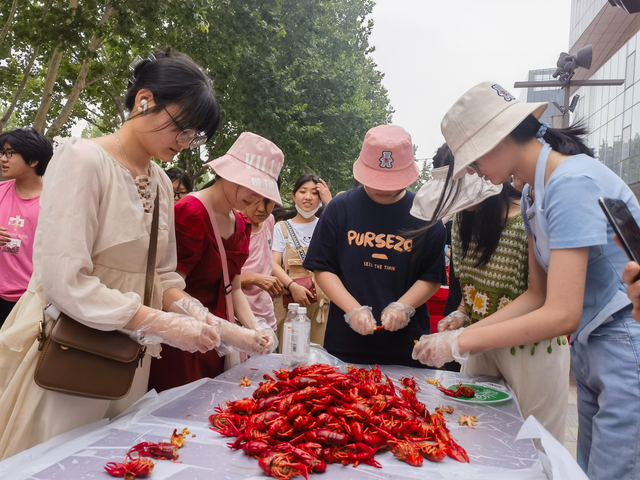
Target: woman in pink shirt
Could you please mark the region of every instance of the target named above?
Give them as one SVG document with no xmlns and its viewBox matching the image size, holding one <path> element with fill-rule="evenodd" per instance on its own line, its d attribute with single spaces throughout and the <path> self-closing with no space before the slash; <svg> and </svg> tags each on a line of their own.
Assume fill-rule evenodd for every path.
<svg viewBox="0 0 640 480">
<path fill-rule="evenodd" d="M 42 190 L 42 178 L 53 153 L 53 149 L 50 140 L 31 128 L 13 130 L 0 134 L 0 165 L 4 182 L 0 182 L 0 328 L 16 303 L 25 291 L 33 271 L 32 257 L 33 241 L 39 214 L 39 197 Z"/>
<path fill-rule="evenodd" d="M 273 261 L 272 252 L 273 235 L 275 220 L 271 213 L 276 203 L 266 198 L 259 202 L 246 208 L 242 213 L 248 217 L 252 226 L 252 230 L 248 257 L 241 271 L 241 285 L 246 297 L 255 316 L 265 318 L 270 327 L 276 330 L 276 320 L 272 298 L 283 295 L 284 288 L 280 280 L 273 275 Z"/>
</svg>

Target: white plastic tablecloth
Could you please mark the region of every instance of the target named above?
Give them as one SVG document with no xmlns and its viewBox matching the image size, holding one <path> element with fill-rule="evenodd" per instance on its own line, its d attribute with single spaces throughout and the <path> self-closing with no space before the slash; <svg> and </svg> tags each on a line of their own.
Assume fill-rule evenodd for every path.
<svg viewBox="0 0 640 480">
<path fill-rule="evenodd" d="M 130 447 L 142 441 L 168 441 L 173 429 L 188 428 L 196 437 L 189 435 L 187 443 L 180 451 L 180 463 L 163 460 L 157 461 L 151 478 L 155 480 L 266 479 L 256 460 L 248 457 L 240 450 L 232 451 L 225 445 L 232 440 L 210 430 L 208 420 L 216 405 L 251 395 L 264 374 L 280 367 L 281 355 L 252 358 L 214 379 L 205 379 L 157 395 L 151 391 L 126 412 L 108 424 L 104 421 L 69 433 L 26 451 L 0 463 L 0 478 L 50 480 L 89 479 L 106 480 L 113 478 L 104 471 L 104 465 L 110 461 L 120 462 Z M 422 467 L 413 467 L 396 459 L 388 450 L 375 455 L 383 469 L 362 465 L 356 467 L 330 464 L 324 474 L 310 474 L 311 479 L 439 479 L 546 480 L 541 461 L 531 439 L 515 440 L 524 420 L 515 399 L 491 406 L 466 404 L 447 397 L 423 380 L 427 377 L 439 378 L 444 386 L 463 381 L 490 381 L 505 385 L 503 380 L 490 377 L 397 366 L 381 366 L 380 370 L 398 384 L 401 377 L 417 376 L 421 390 L 417 395 L 430 411 L 444 404 L 455 406 L 454 414 L 445 414 L 451 433 L 468 452 L 471 462 L 465 465 L 447 457 L 440 464 L 425 460 Z M 460 414 L 477 415 L 478 423 L 475 429 L 457 425 Z M 242 387 L 237 384 L 245 375 L 252 381 L 252 387 Z"/>
</svg>

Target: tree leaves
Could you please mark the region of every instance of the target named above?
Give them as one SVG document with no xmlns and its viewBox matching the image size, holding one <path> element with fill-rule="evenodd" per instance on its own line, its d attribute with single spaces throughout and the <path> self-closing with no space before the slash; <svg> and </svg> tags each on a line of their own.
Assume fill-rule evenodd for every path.
<svg viewBox="0 0 640 480">
<path fill-rule="evenodd" d="M 80 2 L 73 0 L 20 1 L 11 19 L 13 1 L 5 0 L 0 5 L 0 28 L 8 25 L 4 45 L 11 45 L 0 65 L 0 111 L 3 115 L 15 99 L 16 107 L 9 120 L 12 124 L 31 125 L 40 111 L 41 129 L 50 134 L 68 135 L 72 124 L 86 119 L 91 135 L 113 132 L 125 118 L 122 102 L 129 74 L 128 65 L 136 55 L 145 56 L 157 49 L 170 46 L 191 56 L 210 75 L 221 105 L 223 120 L 220 134 L 207 145 L 203 157 L 197 152 L 182 152 L 178 161 L 197 181 L 204 178 L 203 162 L 224 154 L 242 131 L 251 131 L 270 139 L 284 151 L 283 188 L 285 192 L 300 174 L 313 170 L 325 179 L 334 193 L 353 187 L 352 166 L 357 157 L 366 131 L 376 125 L 390 122 L 393 111 L 382 83 L 383 75 L 369 56 L 372 49 L 368 42 L 372 24 L 368 17 L 374 5 L 371 0 L 171 0 L 91 0 Z M 42 102 L 48 72 L 53 83 L 50 106 Z M 57 51 L 63 54 L 56 72 L 51 71 L 48 64 Z M 37 55 L 32 67 L 28 68 L 36 47 Z M 30 73 L 21 93 L 26 71 Z"/>
</svg>

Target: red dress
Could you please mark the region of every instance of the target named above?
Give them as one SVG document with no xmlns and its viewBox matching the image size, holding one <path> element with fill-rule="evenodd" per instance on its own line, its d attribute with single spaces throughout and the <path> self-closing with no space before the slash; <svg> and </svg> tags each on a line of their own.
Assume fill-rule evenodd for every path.
<svg viewBox="0 0 640 480">
<path fill-rule="evenodd" d="M 187 196 L 175 205 L 175 223 L 178 263 L 177 269 L 186 274 L 186 292 L 200 301 L 210 312 L 223 319 L 227 318 L 221 261 L 218 247 L 207 210 L 195 196 Z M 223 372 L 223 359 L 213 350 L 206 353 L 191 353 L 163 344 L 161 358 L 152 360 L 149 384 L 149 389 L 154 388 L 159 392 L 195 381 L 205 377 L 215 377 Z M 230 282 L 239 274 L 248 256 L 251 233 L 251 225 L 247 217 L 238 212 L 234 212 L 236 220 L 235 233 L 228 239 L 222 239 L 226 253 Z"/>
</svg>

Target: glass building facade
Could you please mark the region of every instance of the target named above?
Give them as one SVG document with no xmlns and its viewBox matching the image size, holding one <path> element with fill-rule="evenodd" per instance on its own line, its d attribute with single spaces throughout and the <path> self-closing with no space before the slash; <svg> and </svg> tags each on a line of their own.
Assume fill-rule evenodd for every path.
<svg viewBox="0 0 640 480">
<path fill-rule="evenodd" d="M 555 115 L 559 115 L 563 114 L 550 102 L 556 101 L 560 106 L 563 102 L 564 91 L 556 87 L 536 87 L 527 89 L 526 101 L 530 103 L 539 102 L 548 102 L 549 106 L 539 120 L 543 123 L 552 124 L 551 117 Z M 555 68 L 547 69 L 530 70 L 528 76 L 528 81 L 547 81 L 556 80 L 551 76 L 555 72 Z"/>
<path fill-rule="evenodd" d="M 587 139 L 589 145 L 594 151 L 596 158 L 610 168 L 629 185 L 640 182 L 640 59 L 636 60 L 637 52 L 640 52 L 640 34 L 636 33 L 592 75 L 589 79 L 624 79 L 625 83 L 621 86 L 593 87 L 581 87 L 576 92 L 580 97 L 577 107 L 572 117 L 572 123 L 582 120 L 586 122 L 589 132 Z"/>
</svg>

